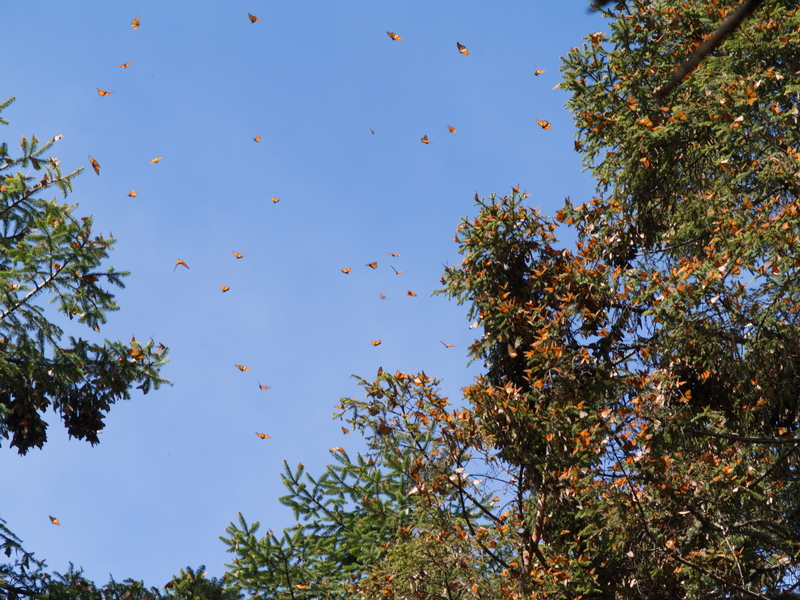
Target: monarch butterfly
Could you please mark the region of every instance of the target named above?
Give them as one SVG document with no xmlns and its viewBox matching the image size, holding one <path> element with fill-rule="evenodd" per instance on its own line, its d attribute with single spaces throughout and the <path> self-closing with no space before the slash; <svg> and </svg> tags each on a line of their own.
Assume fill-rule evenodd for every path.
<svg viewBox="0 0 800 600">
<path fill-rule="evenodd" d="M 261 135 L 257 135 L 257 136 L 253 138 L 255 142 L 260 142 L 261 140 Z"/>
<path fill-rule="evenodd" d="M 418 295 L 412 291 L 409 290 L 407 293 L 407 296 L 411 297 L 415 297 Z"/>
<path fill-rule="evenodd" d="M 264 439 L 270 439 L 271 436 L 267 435 L 263 433 L 256 432 L 256 434 L 259 438 Z"/>
<path fill-rule="evenodd" d="M 372 134 L 374 135 L 377 132 L 371 128 L 369 128 Z"/>
<path fill-rule="evenodd" d="M 389 252 L 385 252 L 391 256 L 395 257 L 399 257 L 402 255 L 395 253 Z"/>
<path fill-rule="evenodd" d="M 457 45 L 459 52 L 465 55 L 468 55 L 469 53 L 468 49 L 463 45 L 457 42 Z"/>
<path fill-rule="evenodd" d="M 383 294 L 379 294 L 380 299 L 387 299 L 387 297 Z"/>
<path fill-rule="evenodd" d="M 158 157 L 153 159 L 149 162 L 152 164 L 160 162 L 162 159 L 162 157 Z"/>
<path fill-rule="evenodd" d="M 516 187 L 512 187 L 512 192 L 517 193 L 519 193 L 519 189 L 520 185 L 519 183 Z"/>
<path fill-rule="evenodd" d="M 427 144 L 434 143 L 429 141 L 427 135 L 426 135 L 421 138 L 421 142 L 425 144 Z"/>
<path fill-rule="evenodd" d="M 551 129 L 550 128 L 550 124 L 548 121 L 540 120 L 536 119 L 536 123 L 544 129 L 547 130 Z"/>
<path fill-rule="evenodd" d="M 248 16 L 251 22 L 251 23 L 255 23 L 259 21 L 259 19 L 255 16 L 249 13 L 248 12 Z"/>
<path fill-rule="evenodd" d="M 229 286 L 221 285 L 220 284 L 220 288 L 223 293 L 229 291 L 230 287 Z"/>
<path fill-rule="evenodd" d="M 340 447 L 336 446 L 338 447 L 333 447 L 328 450 L 332 452 L 333 452 L 337 451 L 343 453 L 341 454 L 345 454 L 345 450 L 341 447 Z"/>
<path fill-rule="evenodd" d="M 244 255 L 235 251 L 232 251 L 233 255 L 234 253 L 235 258 L 240 259 L 243 257 L 244 257 Z"/>
<path fill-rule="evenodd" d="M 457 132 L 456 128 L 453 127 L 449 125 L 447 127 L 450 132 L 453 133 Z"/>
<path fill-rule="evenodd" d="M 100 173 L 100 166 L 98 162 L 90 156 L 88 158 L 95 172 L 99 175 Z"/>
<path fill-rule="evenodd" d="M 535 70 L 534 73 L 535 76 L 537 76 L 542 74 L 546 71 L 544 70 Z"/>
<path fill-rule="evenodd" d="M 441 342 L 446 348 L 450 348 L 455 347 L 455 345 L 449 344 L 447 344 L 440 340 L 440 344 Z"/>
<path fill-rule="evenodd" d="M 188 269 L 189 269 L 188 265 L 182 260 L 178 259 L 175 264 L 173 271 L 175 271 L 179 265 L 183 266 Z"/>
<path fill-rule="evenodd" d="M 117 66 L 120 68 L 126 68 L 132 63 L 128 62 L 127 63 L 119 65 Z"/>
<path fill-rule="evenodd" d="M 400 36 L 392 32 L 388 32 L 387 30 L 387 35 L 393 40 L 401 40 L 404 39 Z"/>
<path fill-rule="evenodd" d="M 128 195 L 130 197 L 136 197 L 137 195 L 136 191 L 135 190 L 131 190 Z"/>
<path fill-rule="evenodd" d="M 376 269 L 378 265 L 377 262 L 371 262 L 373 263 L 368 263 L 364 266 L 367 266 L 373 269 Z"/>
<path fill-rule="evenodd" d="M 352 268 L 345 268 L 340 270 L 342 271 L 341 272 L 345 274 L 346 274 L 350 273 L 351 269 Z"/>
<path fill-rule="evenodd" d="M 131 22 L 132 27 L 136 30 L 138 30 L 140 25 L 140 20 L 139 16 L 136 16 Z"/>
<path fill-rule="evenodd" d="M 271 388 L 269 386 L 265 386 L 260 384 L 260 381 L 258 381 L 258 388 L 261 390 L 266 390 Z"/>
<path fill-rule="evenodd" d="M 374 346 L 377 346 L 381 344 L 381 340 L 379 339 L 377 340 L 369 342 Z"/>
<path fill-rule="evenodd" d="M 277 203 L 281 200 L 280 199 L 273 197 L 270 198 L 273 203 Z"/>
<path fill-rule="evenodd" d="M 344 427 L 341 427 L 343 434 L 345 434 L 345 435 L 350 433 L 350 430 Z"/>
<path fill-rule="evenodd" d="M 390 265 L 394 272 L 398 275 L 404 273 L 406 272 L 404 271 L 399 271 L 394 268 L 394 267 Z"/>
<path fill-rule="evenodd" d="M 49 518 L 54 525 L 60 525 L 60 524 L 59 520 L 51 516 L 49 516 Z"/>
<path fill-rule="evenodd" d="M 239 365 L 235 364 L 234 366 L 238 369 L 243 372 L 245 371 L 249 371 L 250 369 L 250 368 L 243 365 Z"/>
</svg>

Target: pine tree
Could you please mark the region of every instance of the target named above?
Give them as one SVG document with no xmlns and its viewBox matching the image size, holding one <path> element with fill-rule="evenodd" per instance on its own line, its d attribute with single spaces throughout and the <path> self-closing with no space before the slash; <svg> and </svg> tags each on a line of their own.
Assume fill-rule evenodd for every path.
<svg viewBox="0 0 800 600">
<path fill-rule="evenodd" d="M 62 175 L 59 160 L 45 155 L 61 135 L 41 145 L 35 136 L 20 140 L 21 156 L 11 156 L 7 142 L 0 145 L 0 330 L 0 438 L 6 438 L 23 455 L 32 447 L 42 447 L 47 438 L 47 426 L 41 415 L 50 407 L 58 413 L 70 435 L 96 445 L 105 414 L 116 401 L 129 398 L 134 386 L 146 393 L 167 381 L 158 375 L 166 360 L 167 350 L 162 344 L 112 341 L 94 342 L 70 336 L 65 339 L 63 329 L 49 319 L 42 301 L 47 298 L 61 314 L 98 332 L 108 312 L 119 309 L 108 286 L 122 287 L 126 272 L 100 267 L 116 240 L 92 234 L 92 217 L 75 217 L 75 206 L 42 199 L 42 195 L 56 187 L 65 197 L 72 189 L 72 181 L 83 168 Z M 28 176 L 18 168 L 33 168 L 41 177 Z M 11 104 L 13 97 L 0 105 L 0 112 Z"/>
<path fill-rule="evenodd" d="M 345 400 L 348 417 L 370 435 L 371 464 L 378 470 L 386 457 L 403 456 L 406 466 L 392 477 L 404 483 L 411 519 L 388 529 L 378 560 L 359 562 L 352 589 L 338 588 L 329 597 L 398 598 L 596 598 L 601 599 L 800 598 L 800 378 L 800 126 L 800 12 L 795 0 L 768 0 L 663 101 L 653 94 L 736 7 L 733 1 L 632 0 L 610 17 L 611 36 L 596 32 L 564 59 L 565 82 L 579 134 L 575 145 L 599 183 L 598 197 L 576 205 L 568 200 L 552 219 L 531 208 L 526 192 L 478 200 L 478 215 L 461 223 L 458 239 L 464 262 L 445 271 L 443 293 L 465 304 L 484 330 L 470 351 L 487 369 L 465 392 L 466 408 L 451 408 L 425 375 L 382 374 L 373 383 L 364 382 L 366 401 Z M 311 547 L 333 564 L 343 556 L 335 544 L 321 548 L 300 534 L 295 540 L 295 557 Z M 343 503 L 339 509 L 376 526 L 361 505 Z M 251 562 L 234 576 L 247 579 L 268 563 Z M 556 239 L 568 227 L 578 240 L 567 246 Z M 322 492 L 318 505 L 341 492 L 336 486 Z M 256 541 L 249 542 L 239 556 L 256 556 Z M 290 597 L 268 586 L 259 591 L 270 597 Z M 325 585 L 311 577 L 300 585 Z"/>
</svg>

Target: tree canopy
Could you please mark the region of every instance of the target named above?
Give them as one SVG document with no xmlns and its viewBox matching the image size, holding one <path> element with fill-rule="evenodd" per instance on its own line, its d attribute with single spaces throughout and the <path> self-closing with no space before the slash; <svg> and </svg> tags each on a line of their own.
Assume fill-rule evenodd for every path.
<svg viewBox="0 0 800 600">
<path fill-rule="evenodd" d="M 343 400 L 346 417 L 368 434 L 369 452 L 358 467 L 399 477 L 409 520 L 394 519 L 378 554 L 360 562 L 348 592 L 370 598 L 800 598 L 800 516 L 798 372 L 800 368 L 800 203 L 797 196 L 800 173 L 800 15 L 795 1 L 768 0 L 664 101 L 653 96 L 683 58 L 701 45 L 736 7 L 733 2 L 632 1 L 610 16 L 611 34 L 595 33 L 565 58 L 563 83 L 578 132 L 575 146 L 598 181 L 598 197 L 577 204 L 567 200 L 551 219 L 532 207 L 524 191 L 478 199 L 478 214 L 461 222 L 457 239 L 464 261 L 444 271 L 442 293 L 465 304 L 484 331 L 469 350 L 486 369 L 464 392 L 465 407 L 451 408 L 426 374 L 381 373 L 374 382 L 363 382 L 367 400 Z M 347 495 L 343 482 L 309 492 L 289 477 L 291 496 L 285 500 L 301 518 L 310 514 L 310 530 L 299 525 L 287 566 L 309 560 L 340 565 L 344 555 L 335 542 L 354 529 L 325 508 L 331 503 L 372 532 L 381 520 Z M 272 533 L 258 543 L 244 521 L 229 529 L 235 579 L 266 597 L 319 598 L 330 581 L 311 571 L 280 586 L 270 580 L 278 546 Z M 406 468 L 400 476 L 386 466 L 388 458 L 402 457 Z M 339 585 L 328 597 L 346 596 Z"/>
<path fill-rule="evenodd" d="M 101 266 L 116 240 L 92 233 L 92 217 L 75 217 L 75 206 L 41 198 L 54 188 L 66 196 L 72 189 L 72 181 L 83 169 L 63 174 L 58 159 L 46 155 L 60 135 L 41 145 L 36 136 L 20 140 L 20 156 L 11 156 L 7 142 L 0 145 L 0 345 L 0 438 L 8 439 L 21 455 L 34 447 L 41 448 L 47 438 L 47 424 L 41 416 L 50 407 L 58 413 L 70 435 L 96 444 L 107 412 L 116 401 L 129 398 L 133 386 L 146 393 L 166 382 L 158 373 L 167 360 L 167 347 L 152 342 L 91 341 L 64 335 L 64 330 L 53 319 L 42 300 L 47 298 L 61 315 L 99 333 L 108 313 L 119 309 L 108 286 L 122 287 L 127 272 Z M 42 176 L 32 177 L 17 169 L 31 168 Z M 13 97 L 0 105 L 0 112 L 13 102 Z"/>
</svg>

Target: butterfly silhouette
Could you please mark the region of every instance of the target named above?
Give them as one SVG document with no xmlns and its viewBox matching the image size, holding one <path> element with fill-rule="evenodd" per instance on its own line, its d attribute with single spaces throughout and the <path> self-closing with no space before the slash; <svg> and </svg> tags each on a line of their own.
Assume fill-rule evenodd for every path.
<svg viewBox="0 0 800 600">
<path fill-rule="evenodd" d="M 49 518 L 54 525 L 60 525 L 60 523 L 58 519 L 51 516 L 49 516 Z"/>
<path fill-rule="evenodd" d="M 374 135 L 377 132 L 371 128 L 369 128 L 372 134 Z"/>
<path fill-rule="evenodd" d="M 255 16 L 249 13 L 248 12 L 248 16 L 251 22 L 251 23 L 255 23 L 259 21 L 259 19 Z"/>
<path fill-rule="evenodd" d="M 421 138 L 421 142 L 425 144 L 429 144 L 434 142 L 429 141 L 427 135 L 426 135 Z"/>
<path fill-rule="evenodd" d="M 446 348 L 450 348 L 455 347 L 455 346 L 451 344 L 447 344 L 440 340 L 440 344 L 441 342 Z"/>
<path fill-rule="evenodd" d="M 405 273 L 405 271 L 399 271 L 392 266 L 390 264 L 390 266 L 395 273 L 395 274 L 399 275 L 400 274 Z"/>
<path fill-rule="evenodd" d="M 401 40 L 404 39 L 400 36 L 392 32 L 388 32 L 387 30 L 387 35 L 393 40 Z"/>
<path fill-rule="evenodd" d="M 131 63 L 132 62 L 127 62 L 127 63 L 119 65 L 116 65 L 120 68 L 127 68 Z"/>
<path fill-rule="evenodd" d="M 88 158 L 95 172 L 99 175 L 100 173 L 100 166 L 98 162 L 90 156 Z"/>
<path fill-rule="evenodd" d="M 415 297 L 418 295 L 412 291 L 409 290 L 407 293 L 407 296 L 411 297 Z"/>
<path fill-rule="evenodd" d="M 542 74 L 546 71 L 544 70 L 535 70 L 534 73 L 535 76 L 537 76 Z"/>
<path fill-rule="evenodd" d="M 271 388 L 269 386 L 265 386 L 260 384 L 260 381 L 258 381 L 258 386 L 260 390 L 266 390 Z"/>
<path fill-rule="evenodd" d="M 457 47 L 459 52 L 465 55 L 468 55 L 469 53 L 468 49 L 464 46 L 461 44 L 457 42 Z"/>
<path fill-rule="evenodd" d="M 108 96 L 114 93 L 114 92 L 107 91 L 97 88 L 98 94 L 101 96 Z"/>
<path fill-rule="evenodd" d="M 395 253 L 389 252 L 385 252 L 391 256 L 395 257 L 399 257 L 402 255 Z"/>
<path fill-rule="evenodd" d="M 345 274 L 346 274 L 350 273 L 351 269 L 352 268 L 345 268 L 340 270 L 342 271 L 341 272 Z"/>
<path fill-rule="evenodd" d="M 373 269 L 376 269 L 378 265 L 377 262 L 371 262 L 373 263 L 368 263 L 364 266 L 367 266 Z"/>
<path fill-rule="evenodd" d="M 280 199 L 273 197 L 270 198 L 273 203 L 277 203 L 281 200 Z"/>
</svg>

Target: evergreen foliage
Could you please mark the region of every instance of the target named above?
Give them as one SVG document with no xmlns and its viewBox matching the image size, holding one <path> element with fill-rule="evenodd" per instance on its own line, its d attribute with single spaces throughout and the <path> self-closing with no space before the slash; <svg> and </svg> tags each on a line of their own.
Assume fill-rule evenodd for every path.
<svg viewBox="0 0 800 600">
<path fill-rule="evenodd" d="M 347 493 L 341 482 L 307 492 L 287 477 L 294 514 L 315 524 L 291 528 L 291 565 L 315 565 L 282 587 L 268 569 L 277 563 L 277 542 L 258 542 L 244 523 L 229 530 L 238 562 L 231 573 L 239 584 L 266 597 L 461 598 L 596 598 L 601 599 L 800 598 L 800 385 L 800 187 L 800 10 L 795 0 L 767 0 L 664 101 L 653 94 L 737 6 L 733 1 L 633 0 L 609 16 L 612 34 L 595 33 L 564 59 L 564 83 L 578 130 L 576 147 L 599 182 L 599 196 L 576 206 L 568 200 L 552 219 L 528 206 L 526 192 L 479 199 L 477 216 L 461 223 L 458 239 L 464 262 L 445 271 L 442 293 L 467 305 L 484 330 L 470 351 L 487 369 L 465 392 L 467 408 L 452 409 L 425 375 L 382 374 L 372 383 L 364 382 L 366 401 L 344 400 L 347 418 L 368 434 L 370 477 L 388 477 L 387 460 L 403 457 L 404 471 L 391 470 L 411 518 L 380 520 L 361 503 L 338 503 L 336 520 L 352 518 L 372 533 L 385 523 L 380 553 L 362 561 L 333 587 L 331 575 L 351 550 L 343 528 L 325 529 L 316 510 Z M 567 247 L 555 238 L 560 226 L 572 228 L 578 241 Z"/>
<path fill-rule="evenodd" d="M 72 190 L 72 180 L 82 169 L 62 175 L 59 160 L 45 155 L 60 135 L 41 145 L 35 136 L 20 140 L 21 156 L 11 156 L 7 142 L 0 145 L 0 316 L 0 438 L 10 439 L 10 445 L 24 455 L 31 447 L 42 447 L 47 438 L 47 425 L 41 416 L 51 406 L 60 416 L 70 435 L 96 444 L 105 414 L 117 400 L 129 398 L 132 386 L 147 392 L 167 381 L 158 375 L 166 360 L 167 350 L 162 344 L 112 341 L 94 342 L 68 336 L 65 340 L 63 329 L 51 320 L 42 301 L 46 298 L 64 316 L 99 332 L 108 312 L 119 309 L 108 286 L 122 287 L 127 272 L 100 268 L 116 240 L 92 234 L 92 217 L 76 218 L 73 214 L 76 205 L 61 204 L 40 197 L 55 187 L 65 196 Z M 31 168 L 42 177 L 28 176 L 19 169 Z M 13 98 L 0 105 L 0 110 L 11 104 Z"/>
</svg>

